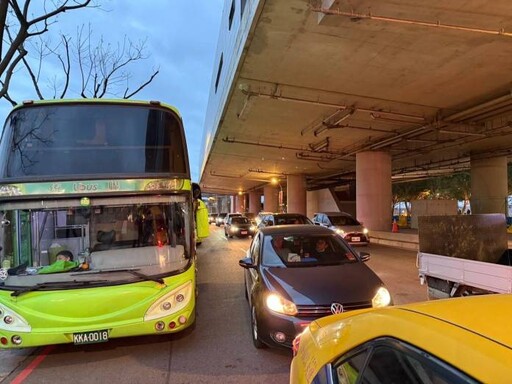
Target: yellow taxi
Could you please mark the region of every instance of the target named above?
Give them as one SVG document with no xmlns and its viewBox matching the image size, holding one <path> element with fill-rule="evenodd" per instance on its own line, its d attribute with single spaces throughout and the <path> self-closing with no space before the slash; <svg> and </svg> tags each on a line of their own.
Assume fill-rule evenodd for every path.
<svg viewBox="0 0 512 384">
<path fill-rule="evenodd" d="M 342 384 L 363 383 L 373 384 L 390 383 L 447 383 L 512 383 L 512 294 L 495 294 L 430 301 L 385 308 L 353 311 L 325 317 L 312 322 L 293 342 L 293 358 L 290 371 L 290 383 L 338 383 Z"/>
</svg>

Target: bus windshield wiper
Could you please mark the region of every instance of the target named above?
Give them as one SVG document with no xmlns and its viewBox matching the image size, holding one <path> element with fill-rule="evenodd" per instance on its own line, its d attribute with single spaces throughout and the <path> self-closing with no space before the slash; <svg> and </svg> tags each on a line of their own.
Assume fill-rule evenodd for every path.
<svg viewBox="0 0 512 384">
<path fill-rule="evenodd" d="M 107 269 L 88 272 L 91 274 L 115 273 L 120 272 L 124 272 L 129 273 L 144 280 L 153 281 L 160 284 L 165 285 L 166 285 L 163 279 L 161 278 L 156 278 L 152 276 L 139 272 L 138 268 L 135 269 L 131 268 L 124 268 L 122 269 Z"/>
<path fill-rule="evenodd" d="M 128 270 L 126 271 L 136 276 L 145 280 L 153 281 L 160 284 L 165 285 L 165 283 L 163 279 L 161 278 L 156 278 L 152 276 L 147 275 L 142 273 L 137 270 Z"/>
<path fill-rule="evenodd" d="M 108 280 L 94 280 L 92 281 L 73 281 L 51 282 L 47 282 L 38 284 L 31 286 L 21 288 L 17 288 L 12 291 L 11 296 L 15 297 L 19 296 L 24 293 L 41 290 L 47 288 L 53 288 L 55 289 L 60 288 L 81 287 L 85 286 L 94 285 L 92 286 L 108 283 Z"/>
</svg>

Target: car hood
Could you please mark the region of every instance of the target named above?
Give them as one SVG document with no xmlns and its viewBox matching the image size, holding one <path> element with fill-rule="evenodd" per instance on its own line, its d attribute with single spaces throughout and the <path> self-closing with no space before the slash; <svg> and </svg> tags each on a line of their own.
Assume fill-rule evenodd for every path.
<svg viewBox="0 0 512 384">
<path fill-rule="evenodd" d="M 305 267 L 286 268 L 274 267 L 265 267 L 262 271 L 262 276 L 268 288 L 281 294 L 298 305 L 314 305 L 329 304 L 335 301 L 343 303 L 351 303 L 371 301 L 380 286 L 384 285 L 378 276 L 362 262 L 333 266 Z"/>
</svg>

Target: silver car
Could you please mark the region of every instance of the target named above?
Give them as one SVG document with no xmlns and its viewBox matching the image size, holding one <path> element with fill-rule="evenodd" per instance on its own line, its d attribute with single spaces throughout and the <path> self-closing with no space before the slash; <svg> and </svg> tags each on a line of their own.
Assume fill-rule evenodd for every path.
<svg viewBox="0 0 512 384">
<path fill-rule="evenodd" d="M 314 214 L 313 221 L 316 225 L 320 225 L 332 229 L 347 241 L 350 245 L 368 245 L 370 242 L 369 231 L 362 224 L 349 214 L 344 212 L 320 212 Z"/>
</svg>

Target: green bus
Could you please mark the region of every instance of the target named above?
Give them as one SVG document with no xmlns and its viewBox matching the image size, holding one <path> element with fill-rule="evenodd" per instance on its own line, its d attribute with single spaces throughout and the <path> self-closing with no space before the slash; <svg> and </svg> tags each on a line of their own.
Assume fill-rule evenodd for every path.
<svg viewBox="0 0 512 384">
<path fill-rule="evenodd" d="M 195 206 L 182 118 L 175 108 L 156 101 L 81 99 L 68 100 L 27 101 L 13 108 L 6 120 L 0 141 L 0 348 L 18 348 L 64 343 L 81 344 L 103 342 L 120 337 L 178 332 L 194 324 L 196 303 Z"/>
</svg>

